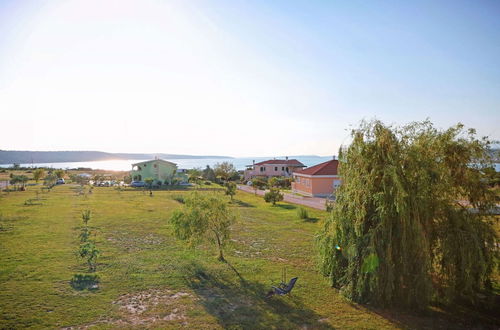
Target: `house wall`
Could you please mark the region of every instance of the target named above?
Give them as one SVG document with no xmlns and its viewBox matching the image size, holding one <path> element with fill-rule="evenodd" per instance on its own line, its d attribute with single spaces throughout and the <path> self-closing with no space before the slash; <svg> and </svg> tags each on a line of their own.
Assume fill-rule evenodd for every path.
<svg viewBox="0 0 500 330">
<path fill-rule="evenodd" d="M 321 177 L 313 177 L 315 176 L 307 177 L 295 175 L 294 176 L 295 181 L 292 184 L 292 191 L 305 195 L 310 196 L 325 197 L 331 195 L 334 191 L 334 182 L 340 185 L 341 178 L 337 176 Z"/>
<path fill-rule="evenodd" d="M 138 164 L 140 170 L 131 170 L 131 176 L 134 181 L 135 176 L 141 175 L 141 181 L 149 177 L 153 178 L 156 181 L 160 181 L 163 183 L 168 179 L 172 178 L 175 173 L 177 168 L 176 165 L 170 164 L 163 162 L 154 160 L 149 162 Z"/>
<path fill-rule="evenodd" d="M 295 171 L 300 168 L 298 167 L 292 166 L 284 164 L 265 164 L 263 165 L 254 165 L 253 170 L 245 170 L 244 177 L 247 180 L 253 178 L 251 177 L 260 176 L 270 177 L 277 176 L 289 176 Z M 265 169 L 264 171 L 261 171 L 261 167 Z M 285 170 L 288 168 L 288 172 Z"/>
<path fill-rule="evenodd" d="M 171 165 L 167 163 L 162 162 L 158 162 L 158 166 L 156 175 L 157 175 L 158 180 L 164 183 L 166 179 L 167 180 L 171 180 L 174 176 L 176 173 L 177 167 L 173 165 Z"/>
</svg>

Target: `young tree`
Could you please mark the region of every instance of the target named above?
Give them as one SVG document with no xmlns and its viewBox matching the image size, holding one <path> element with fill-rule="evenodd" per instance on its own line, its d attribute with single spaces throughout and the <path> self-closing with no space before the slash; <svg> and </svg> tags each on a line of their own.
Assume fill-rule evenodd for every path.
<svg viewBox="0 0 500 330">
<path fill-rule="evenodd" d="M 267 184 L 264 180 L 256 177 L 252 179 L 251 184 L 254 189 L 254 194 L 256 194 L 258 189 L 265 189 Z"/>
<path fill-rule="evenodd" d="M 14 175 L 10 181 L 10 185 L 11 184 L 15 185 L 16 189 L 19 189 L 18 184 L 22 185 L 21 186 L 20 189 L 23 190 L 25 190 L 25 185 L 28 180 L 28 177 L 24 175 Z"/>
<path fill-rule="evenodd" d="M 225 194 L 230 196 L 231 201 L 233 201 L 233 197 L 236 193 L 237 187 L 236 183 L 232 182 L 226 182 L 225 187 Z"/>
<path fill-rule="evenodd" d="M 12 186 L 13 184 L 16 190 L 18 189 L 18 184 L 20 183 L 20 179 L 19 176 L 15 175 L 11 175 L 9 182 Z"/>
<path fill-rule="evenodd" d="M 54 171 L 54 175 L 59 179 L 60 179 L 64 178 L 65 174 L 65 171 L 61 169 L 58 169 Z"/>
<path fill-rule="evenodd" d="M 98 258 L 100 254 L 100 250 L 98 250 L 94 242 L 88 240 L 81 244 L 78 253 L 80 257 L 86 260 L 88 266 L 90 271 L 92 272 L 96 270 L 97 262 L 97 258 Z"/>
<path fill-rule="evenodd" d="M 224 262 L 223 248 L 230 235 L 230 227 L 236 221 L 236 217 L 229 208 L 227 202 L 219 195 L 215 193 L 202 193 L 195 191 L 186 198 L 181 210 L 176 210 L 170 220 L 174 228 L 174 234 L 179 239 L 188 241 L 193 244 L 197 243 L 202 239 L 206 239 L 217 246 L 219 253 L 218 259 Z"/>
<path fill-rule="evenodd" d="M 488 155 L 489 143 L 486 139 L 476 139 L 474 130 L 464 131 L 462 124 L 443 131 L 438 130 L 428 121 L 397 128 L 389 127 L 377 121 L 362 124 L 360 128 L 353 131 L 353 142 L 347 149 L 341 150 L 340 173 L 344 181 L 337 192 L 336 206 L 326 221 L 318 240 L 322 261 L 322 271 L 343 294 L 354 301 L 385 305 L 393 305 L 425 308 L 433 296 L 448 301 L 459 299 L 476 300 L 478 291 L 490 289 L 490 277 L 495 264 L 497 240 L 488 211 L 494 204 L 494 197 L 480 170 L 491 163 Z M 471 213 L 466 203 L 477 211 Z"/>
<path fill-rule="evenodd" d="M 195 168 L 188 170 L 188 181 L 195 184 L 196 185 L 200 185 L 202 180 L 203 180 L 203 172 L 201 168 Z"/>
<path fill-rule="evenodd" d="M 195 184 L 195 185 L 199 185 L 201 181 L 203 178 L 203 172 L 201 168 L 195 168 L 188 170 L 187 174 L 188 176 L 188 181 Z"/>
<path fill-rule="evenodd" d="M 88 223 L 91 219 L 91 210 L 86 210 L 82 211 L 82 220 L 85 226 L 88 226 Z"/>
<path fill-rule="evenodd" d="M 195 168 L 189 169 L 187 172 L 189 179 L 193 178 L 193 179 L 198 177 L 202 177 L 203 171 L 200 166 Z"/>
<path fill-rule="evenodd" d="M 235 167 L 232 163 L 226 162 L 221 162 L 223 163 L 219 163 L 215 164 L 214 168 L 214 172 L 216 177 L 220 177 L 224 182 L 226 182 L 237 172 Z"/>
<path fill-rule="evenodd" d="M 72 174 L 74 175 L 70 175 L 70 178 L 72 182 L 80 184 L 82 186 L 83 186 L 89 183 L 89 177 L 77 174 Z"/>
<path fill-rule="evenodd" d="M 84 225 L 81 230 L 79 237 L 81 243 L 78 250 L 78 254 L 80 258 L 85 259 L 89 268 L 91 272 L 96 270 L 97 260 L 100 254 L 100 252 L 97 248 L 94 241 L 90 240 L 91 235 L 91 231 L 89 227 L 88 228 L 88 223 L 91 219 L 91 210 L 83 210 L 82 213 L 82 221 Z"/>
<path fill-rule="evenodd" d="M 202 175 L 205 180 L 208 180 L 214 182 L 216 178 L 216 176 L 213 169 L 212 170 L 208 164 L 204 170 Z"/>
<path fill-rule="evenodd" d="M 104 176 L 100 174 L 95 174 L 93 177 L 94 185 L 96 185 L 100 182 L 104 180 Z"/>
<path fill-rule="evenodd" d="M 42 168 L 37 168 L 33 173 L 33 178 L 38 185 L 39 180 L 44 178 L 46 174 L 45 175 L 45 170 Z"/>
<path fill-rule="evenodd" d="M 268 182 L 269 186 L 272 187 L 279 188 L 280 186 L 280 181 L 278 177 L 271 177 Z"/>
<path fill-rule="evenodd" d="M 268 193 L 267 191 L 264 195 L 264 200 L 269 203 L 270 201 L 274 207 L 276 203 L 277 202 L 282 201 L 284 198 L 283 194 L 282 194 L 278 188 L 272 187 Z"/>
<path fill-rule="evenodd" d="M 44 185 L 49 186 L 47 187 L 51 187 L 56 184 L 57 178 L 54 174 L 48 174 L 44 179 Z"/>
</svg>

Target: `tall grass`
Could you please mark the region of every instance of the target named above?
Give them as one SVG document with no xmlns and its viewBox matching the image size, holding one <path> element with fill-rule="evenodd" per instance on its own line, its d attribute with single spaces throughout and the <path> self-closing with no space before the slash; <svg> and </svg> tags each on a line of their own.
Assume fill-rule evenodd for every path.
<svg viewBox="0 0 500 330">
<path fill-rule="evenodd" d="M 298 209 L 297 207 L 297 217 L 302 220 L 307 220 L 309 217 L 308 211 L 303 207 L 299 207 Z"/>
</svg>

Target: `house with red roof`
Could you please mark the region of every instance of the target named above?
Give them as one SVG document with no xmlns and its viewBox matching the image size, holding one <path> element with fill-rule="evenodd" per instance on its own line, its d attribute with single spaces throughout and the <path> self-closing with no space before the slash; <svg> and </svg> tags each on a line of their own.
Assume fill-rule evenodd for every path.
<svg viewBox="0 0 500 330">
<path fill-rule="evenodd" d="M 245 180 L 249 180 L 254 177 L 264 177 L 268 178 L 273 177 L 290 177 L 294 172 L 306 167 L 303 163 L 295 159 L 290 159 L 289 160 L 287 156 L 286 159 L 276 159 L 268 160 L 256 163 L 255 164 L 255 160 L 252 165 L 247 165 L 247 169 L 245 170 L 244 175 Z"/>
<path fill-rule="evenodd" d="M 339 162 L 335 159 L 322 163 L 316 165 L 293 173 L 294 182 L 292 182 L 292 190 L 293 192 L 308 196 L 321 197 L 331 196 L 341 184 L 341 179 L 338 173 L 338 168 Z"/>
</svg>

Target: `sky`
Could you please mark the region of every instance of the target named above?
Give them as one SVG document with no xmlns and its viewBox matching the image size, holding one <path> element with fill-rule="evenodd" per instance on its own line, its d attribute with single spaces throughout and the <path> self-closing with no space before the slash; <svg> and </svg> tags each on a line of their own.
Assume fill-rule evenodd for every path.
<svg viewBox="0 0 500 330">
<path fill-rule="evenodd" d="M 0 150 L 79 150 L 233 156 L 332 155 L 350 141 L 350 130 L 364 120 L 379 119 L 389 124 L 399 125 L 429 118 L 440 129 L 459 123 L 477 129 L 478 134 L 500 141 L 500 1 L 356 1 L 242 1 L 98 0 L 0 1 Z"/>
</svg>

